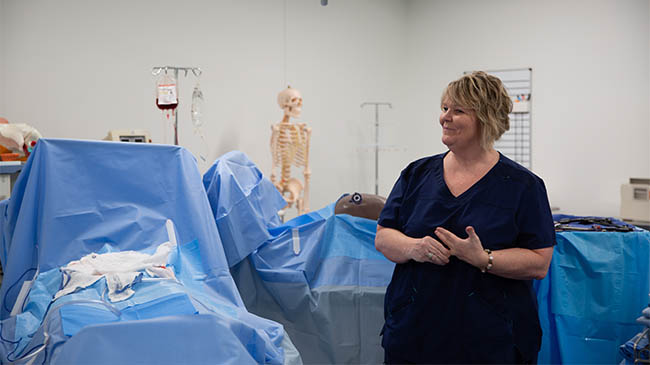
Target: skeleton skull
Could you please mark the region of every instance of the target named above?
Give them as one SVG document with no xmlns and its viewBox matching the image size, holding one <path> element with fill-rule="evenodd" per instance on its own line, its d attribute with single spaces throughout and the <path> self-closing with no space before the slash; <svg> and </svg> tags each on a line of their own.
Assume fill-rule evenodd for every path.
<svg viewBox="0 0 650 365">
<path fill-rule="evenodd" d="M 290 87 L 282 91 L 278 95 L 278 103 L 280 107 L 284 110 L 284 114 L 294 118 L 300 117 L 302 105 L 302 99 L 301 95 L 299 91 Z"/>
</svg>

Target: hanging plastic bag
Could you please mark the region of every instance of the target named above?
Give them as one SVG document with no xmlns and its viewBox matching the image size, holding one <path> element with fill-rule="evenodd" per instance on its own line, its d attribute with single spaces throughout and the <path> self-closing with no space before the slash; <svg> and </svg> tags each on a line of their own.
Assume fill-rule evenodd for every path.
<svg viewBox="0 0 650 365">
<path fill-rule="evenodd" d="M 192 97 L 192 101 L 191 112 L 192 122 L 196 128 L 194 129 L 199 129 L 202 125 L 202 120 L 203 114 L 202 116 L 203 104 L 204 100 L 202 91 L 201 90 L 198 81 L 193 91 Z"/>
<path fill-rule="evenodd" d="M 204 99 L 202 91 L 201 91 L 199 82 L 198 81 L 193 91 L 192 95 L 191 116 L 192 122 L 194 126 L 194 133 L 201 138 L 201 150 L 199 154 L 200 161 L 199 163 L 201 166 L 207 162 L 207 150 L 208 148 L 202 128 L 203 120 L 203 107 Z"/>
</svg>

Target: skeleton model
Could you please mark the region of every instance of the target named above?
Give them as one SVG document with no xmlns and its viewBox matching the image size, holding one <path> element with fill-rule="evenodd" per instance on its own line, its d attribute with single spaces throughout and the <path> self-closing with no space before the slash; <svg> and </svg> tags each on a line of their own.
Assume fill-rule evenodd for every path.
<svg viewBox="0 0 650 365">
<path fill-rule="evenodd" d="M 285 113 L 281 122 L 272 125 L 271 147 L 272 163 L 271 180 L 282 195 L 289 193 L 285 198 L 290 209 L 295 202 L 299 215 L 309 211 L 309 180 L 311 173 L 309 166 L 309 145 L 311 133 L 311 128 L 307 127 L 305 123 L 290 124 L 290 117 L 296 118 L 300 116 L 302 105 L 302 98 L 298 90 L 289 87 L 278 94 L 278 103 Z M 296 178 L 291 177 L 291 166 L 304 167 L 304 185 Z M 281 167 L 281 176 L 278 182 L 275 172 L 277 166 Z"/>
</svg>

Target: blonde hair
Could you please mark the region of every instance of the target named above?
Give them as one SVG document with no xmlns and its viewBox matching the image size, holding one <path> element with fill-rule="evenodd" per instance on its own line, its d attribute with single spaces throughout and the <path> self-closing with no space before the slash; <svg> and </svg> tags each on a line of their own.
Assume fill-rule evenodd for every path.
<svg viewBox="0 0 650 365">
<path fill-rule="evenodd" d="M 457 80 L 450 82 L 443 92 L 441 100 L 441 104 L 447 100 L 452 103 L 475 111 L 479 124 L 479 129 L 481 136 L 481 146 L 485 149 L 492 147 L 494 142 L 500 138 L 509 128 L 509 114 L 512 110 L 513 105 L 512 101 L 507 92 L 500 79 L 481 71 L 475 71 L 462 77 Z"/>
</svg>

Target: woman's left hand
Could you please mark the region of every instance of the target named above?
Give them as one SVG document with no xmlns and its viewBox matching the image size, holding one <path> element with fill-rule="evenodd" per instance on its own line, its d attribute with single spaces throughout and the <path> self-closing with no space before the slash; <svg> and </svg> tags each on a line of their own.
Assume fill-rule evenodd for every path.
<svg viewBox="0 0 650 365">
<path fill-rule="evenodd" d="M 487 258 L 480 240 L 473 227 L 469 226 L 465 228 L 469 238 L 462 239 L 445 229 L 441 227 L 436 228 L 435 233 L 440 240 L 449 248 L 451 254 L 472 265 L 478 267 L 483 267 Z"/>
</svg>

